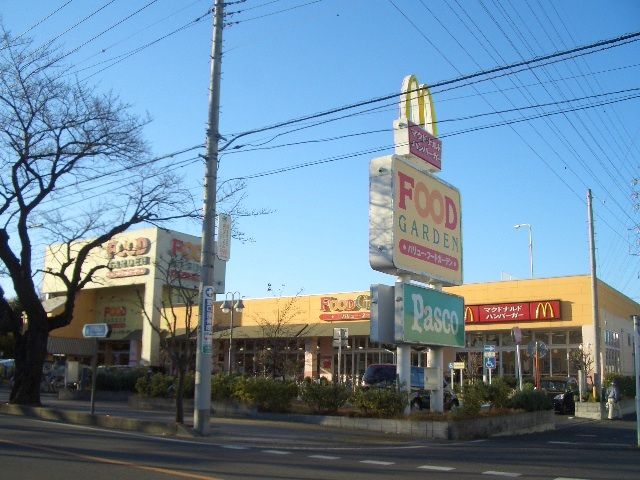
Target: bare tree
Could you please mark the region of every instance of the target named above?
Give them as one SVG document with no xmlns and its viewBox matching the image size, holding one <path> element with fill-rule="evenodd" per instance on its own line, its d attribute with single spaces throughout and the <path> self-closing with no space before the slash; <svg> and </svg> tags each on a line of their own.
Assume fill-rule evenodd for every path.
<svg viewBox="0 0 640 480">
<path fill-rule="evenodd" d="M 478 352 L 468 352 L 467 360 L 464 371 L 464 376 L 471 381 L 476 381 L 482 377 L 483 361 L 483 354 Z"/>
<path fill-rule="evenodd" d="M 161 304 L 154 306 L 160 315 L 160 325 L 155 325 L 152 321 L 150 313 L 144 309 L 144 299 L 138 289 L 136 292 L 141 310 L 149 325 L 158 333 L 160 340 L 160 349 L 169 359 L 171 363 L 171 371 L 177 373 L 177 384 L 175 392 L 176 407 L 175 418 L 176 423 L 184 423 L 184 403 L 185 379 L 190 367 L 194 363 L 195 351 L 193 339 L 197 335 L 198 319 L 193 308 L 198 304 L 199 294 L 197 284 L 188 285 L 183 279 L 182 272 L 187 271 L 188 261 L 183 258 L 173 256 L 167 259 L 156 262 L 156 277 L 163 282 L 164 287 Z"/>
<path fill-rule="evenodd" d="M 46 356 L 48 332 L 71 323 L 77 293 L 90 282 L 98 270 L 107 268 L 106 264 L 86 267 L 85 262 L 95 249 L 133 225 L 144 223 L 156 225 L 169 220 L 194 215 L 195 203 L 187 190 L 180 188 L 180 179 L 156 167 L 147 154 L 147 147 L 142 138 L 142 129 L 148 121 L 129 114 L 130 107 L 111 94 L 99 94 L 87 86 L 64 79 L 54 51 L 46 47 L 35 50 L 26 40 L 15 41 L 3 28 L 0 43 L 0 216 L 0 259 L 5 273 L 9 276 L 26 316 L 25 322 L 8 308 L 4 294 L 0 296 L 0 308 L 9 314 L 3 317 L 4 329 L 12 332 L 16 340 L 16 380 L 10 395 L 10 403 L 40 405 L 39 388 L 42 366 Z M 35 230 L 40 235 L 44 232 L 66 252 L 58 266 L 42 272 L 33 265 L 34 244 L 32 237 L 34 224 L 42 228 Z M 48 317 L 38 295 L 35 279 L 38 273 L 55 277 L 64 285 L 66 299 L 60 313 Z M 96 187 L 96 180 L 111 178 L 118 172 L 119 182 L 105 186 L 108 191 L 101 194 Z"/>
<path fill-rule="evenodd" d="M 290 348 L 295 348 L 297 340 L 303 337 L 311 329 L 309 324 L 302 325 L 294 323 L 301 313 L 297 305 L 302 290 L 299 290 L 294 297 L 284 298 L 279 295 L 276 299 L 276 306 L 270 316 L 259 315 L 254 319 L 262 331 L 262 349 L 257 355 L 257 359 L 265 374 L 270 374 L 273 378 L 286 375 L 287 360 L 286 353 Z"/>
</svg>

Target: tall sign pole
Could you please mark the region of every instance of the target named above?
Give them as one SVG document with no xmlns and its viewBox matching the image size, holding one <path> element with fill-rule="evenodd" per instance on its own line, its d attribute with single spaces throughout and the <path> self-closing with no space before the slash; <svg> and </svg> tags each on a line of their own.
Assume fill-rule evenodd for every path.
<svg viewBox="0 0 640 480">
<path fill-rule="evenodd" d="M 211 382 L 213 303 L 215 299 L 214 287 L 215 231 L 217 177 L 219 127 L 219 115 L 221 71 L 223 14 L 224 0 L 216 0 L 215 4 L 211 58 L 210 85 L 208 119 L 206 169 L 204 183 L 204 198 L 201 261 L 201 272 L 199 322 L 197 341 L 195 389 L 193 429 L 201 435 L 207 435 L 210 430 Z"/>
</svg>

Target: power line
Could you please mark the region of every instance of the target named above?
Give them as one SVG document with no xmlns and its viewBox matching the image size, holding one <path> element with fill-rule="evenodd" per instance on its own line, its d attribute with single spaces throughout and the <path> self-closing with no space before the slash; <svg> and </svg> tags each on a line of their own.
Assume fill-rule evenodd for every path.
<svg viewBox="0 0 640 480">
<path fill-rule="evenodd" d="M 588 50 L 594 50 L 598 48 L 609 47 L 620 44 L 623 42 L 636 42 L 640 36 L 640 32 L 635 32 L 610 39 L 600 41 L 547 55 L 540 56 L 527 60 L 476 72 L 471 74 L 462 75 L 453 79 L 437 82 L 429 86 L 432 90 L 438 88 L 464 82 L 469 80 L 499 72 L 503 72 L 518 67 L 530 65 L 552 59 Z M 240 138 L 249 135 L 263 132 L 306 121 L 338 113 L 362 106 L 370 105 L 399 97 L 399 94 L 395 93 L 357 102 L 345 105 L 331 109 L 299 117 L 243 132 L 236 135 L 224 145 L 221 149 L 225 149 Z"/>
<path fill-rule="evenodd" d="M 19 35 L 14 39 L 17 40 L 19 39 L 36 28 L 65 7 L 70 4 L 74 0 L 69 0 L 48 14 L 40 20 Z"/>
</svg>

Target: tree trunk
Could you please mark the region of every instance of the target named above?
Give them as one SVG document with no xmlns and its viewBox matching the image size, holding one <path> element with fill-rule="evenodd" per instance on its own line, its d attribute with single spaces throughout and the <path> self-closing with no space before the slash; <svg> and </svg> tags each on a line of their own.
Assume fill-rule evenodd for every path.
<svg viewBox="0 0 640 480">
<path fill-rule="evenodd" d="M 36 322 L 31 322 L 25 334 L 17 338 L 14 379 L 14 383 L 11 391 L 9 403 L 30 406 L 40 406 L 40 386 L 42 375 L 42 370 L 47 351 L 47 342 L 49 334 L 47 330 L 32 328 Z"/>
</svg>

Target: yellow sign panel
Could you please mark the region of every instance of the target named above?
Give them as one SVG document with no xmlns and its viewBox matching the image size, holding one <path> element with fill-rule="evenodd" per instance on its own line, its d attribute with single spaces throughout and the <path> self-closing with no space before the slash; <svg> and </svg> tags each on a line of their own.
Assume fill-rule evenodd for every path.
<svg viewBox="0 0 640 480">
<path fill-rule="evenodd" d="M 394 175 L 394 264 L 399 268 L 413 273 L 422 274 L 454 284 L 462 284 L 462 250 L 460 208 L 460 194 L 456 189 L 434 177 L 418 170 L 398 159 L 393 169 Z"/>
<path fill-rule="evenodd" d="M 406 163 L 401 157 L 394 155 L 373 160 L 370 167 L 370 263 L 374 269 L 393 274 L 409 273 L 418 280 L 446 285 L 462 285 L 461 199 L 459 191 L 448 184 Z"/>
</svg>

